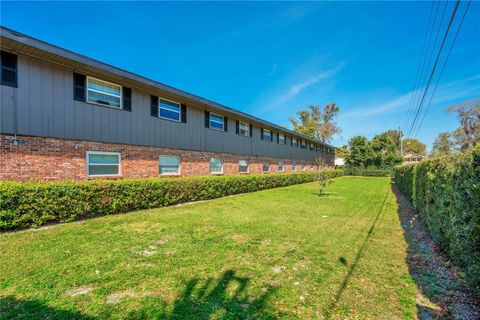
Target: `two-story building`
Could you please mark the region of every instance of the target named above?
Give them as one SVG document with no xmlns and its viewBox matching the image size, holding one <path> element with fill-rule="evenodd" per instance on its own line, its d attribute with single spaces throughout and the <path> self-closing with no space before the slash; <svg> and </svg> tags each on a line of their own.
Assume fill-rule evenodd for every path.
<svg viewBox="0 0 480 320">
<path fill-rule="evenodd" d="M 285 172 L 317 169 L 319 163 L 333 167 L 335 147 L 306 137 L 285 128 L 242 112 L 112 66 L 2 27 L 1 33 L 0 140 L 0 180 L 76 180 L 94 177 L 152 177 L 178 175 L 236 174 Z"/>
</svg>

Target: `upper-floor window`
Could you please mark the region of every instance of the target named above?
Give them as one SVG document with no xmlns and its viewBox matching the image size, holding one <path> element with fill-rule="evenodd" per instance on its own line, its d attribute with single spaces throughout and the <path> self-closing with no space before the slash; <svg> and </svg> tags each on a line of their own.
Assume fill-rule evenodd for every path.
<svg viewBox="0 0 480 320">
<path fill-rule="evenodd" d="M 284 172 L 284 162 L 282 161 L 281 160 L 278 164 L 278 171 L 280 172 Z"/>
<path fill-rule="evenodd" d="M 117 108 L 122 108 L 122 87 L 118 85 L 98 79 L 87 77 L 87 102 L 97 104 L 109 106 Z"/>
<path fill-rule="evenodd" d="M 210 173 L 213 174 L 222 174 L 223 172 L 223 160 L 219 158 L 211 158 L 210 161 Z"/>
<path fill-rule="evenodd" d="M 300 148 L 305 148 L 306 149 L 307 148 L 307 144 L 306 141 L 302 140 L 300 146 L 302 147 Z"/>
<path fill-rule="evenodd" d="M 262 140 L 264 140 L 271 141 L 272 139 L 272 131 L 267 129 L 263 129 L 262 132 Z"/>
<path fill-rule="evenodd" d="M 121 176 L 121 157 L 120 153 L 114 152 L 107 152 L 87 151 L 87 176 Z"/>
<path fill-rule="evenodd" d="M 314 144 L 312 143 L 310 143 L 310 150 L 314 150 Z"/>
<path fill-rule="evenodd" d="M 292 146 L 298 147 L 298 142 L 297 138 L 293 137 L 292 138 Z"/>
<path fill-rule="evenodd" d="M 238 126 L 239 124 L 238 130 L 238 134 L 242 136 L 250 136 L 250 125 L 248 123 L 241 121 L 239 121 Z"/>
<path fill-rule="evenodd" d="M 163 99 L 159 99 L 159 117 L 162 118 L 166 119 L 180 122 L 181 118 L 181 105 L 178 103 L 171 101 Z"/>
<path fill-rule="evenodd" d="M 1 74 L 1 84 L 8 86 L 17 87 L 17 55 L 8 52 L 1 51 L 1 66 L 0 70 Z"/>
<path fill-rule="evenodd" d="M 160 175 L 176 175 L 180 174 L 180 156 L 170 155 L 159 156 L 159 169 Z"/>
<path fill-rule="evenodd" d="M 209 116 L 209 127 L 212 129 L 223 131 L 224 131 L 224 117 L 220 115 L 214 113 L 210 113 Z"/>
<path fill-rule="evenodd" d="M 244 160 L 240 160 L 239 163 L 239 172 L 242 173 L 248 173 L 248 161 Z"/>
<path fill-rule="evenodd" d="M 278 134 L 278 143 L 281 144 L 286 144 L 286 139 L 285 134 L 279 133 Z"/>
</svg>

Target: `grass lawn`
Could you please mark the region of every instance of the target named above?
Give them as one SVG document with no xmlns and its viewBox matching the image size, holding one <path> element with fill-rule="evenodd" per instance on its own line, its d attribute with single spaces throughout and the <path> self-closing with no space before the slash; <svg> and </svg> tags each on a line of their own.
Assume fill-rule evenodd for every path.
<svg viewBox="0 0 480 320">
<path fill-rule="evenodd" d="M 240 319 L 244 318 L 267 319 L 405 319 L 416 318 L 416 286 L 408 272 L 406 245 L 397 212 L 397 206 L 388 178 L 341 177 L 335 179 L 326 197 L 318 197 L 316 182 L 228 197 L 204 202 L 98 218 L 75 223 L 60 224 L 47 228 L 0 235 L 0 319 Z"/>
</svg>

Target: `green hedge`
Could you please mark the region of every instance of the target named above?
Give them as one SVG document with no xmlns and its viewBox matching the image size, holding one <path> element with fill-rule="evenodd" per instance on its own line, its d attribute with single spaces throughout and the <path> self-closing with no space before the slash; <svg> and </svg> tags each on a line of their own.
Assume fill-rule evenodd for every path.
<svg viewBox="0 0 480 320">
<path fill-rule="evenodd" d="M 0 230 L 34 227 L 53 222 L 62 222 L 141 209 L 161 207 L 180 203 L 210 199 L 231 195 L 314 181 L 319 173 L 313 172 L 292 173 L 248 175 L 235 175 L 177 178 L 126 179 L 118 180 L 96 180 L 77 182 L 53 182 L 49 183 L 33 182 L 20 183 L 8 181 L 0 182 Z M 343 170 L 327 170 L 327 177 L 331 178 L 343 175 Z"/>
<path fill-rule="evenodd" d="M 346 169 L 345 167 L 345 175 L 360 176 L 382 177 L 391 176 L 393 171 L 384 169 L 369 168 L 351 167 L 347 167 Z"/>
<path fill-rule="evenodd" d="M 438 245 L 460 266 L 465 270 L 466 277 L 476 290 L 480 293 L 480 144 L 470 153 L 423 161 L 415 165 L 400 166 L 394 170 L 395 181 L 404 194 L 411 199 L 415 208 L 427 225 Z"/>
</svg>

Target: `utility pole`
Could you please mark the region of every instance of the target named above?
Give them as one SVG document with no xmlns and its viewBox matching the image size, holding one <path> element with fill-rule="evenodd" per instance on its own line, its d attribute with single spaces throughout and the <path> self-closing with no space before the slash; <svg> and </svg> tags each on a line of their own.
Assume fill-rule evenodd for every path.
<svg viewBox="0 0 480 320">
<path fill-rule="evenodd" d="M 400 127 L 399 126 L 400 138 L 400 154 L 403 159 L 403 138 L 402 140 L 403 134 Z"/>
</svg>

